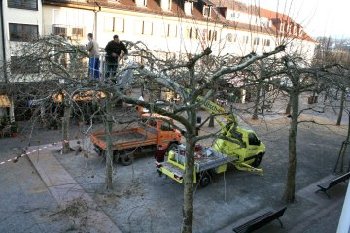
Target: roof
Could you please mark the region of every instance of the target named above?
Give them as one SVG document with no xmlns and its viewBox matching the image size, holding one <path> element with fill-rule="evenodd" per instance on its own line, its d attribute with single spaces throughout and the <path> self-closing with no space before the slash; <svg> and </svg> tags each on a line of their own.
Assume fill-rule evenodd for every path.
<svg viewBox="0 0 350 233">
<path fill-rule="evenodd" d="M 202 0 L 204 4 L 208 5 L 209 6 L 213 6 L 214 5 L 211 1 L 207 0 Z"/>
<path fill-rule="evenodd" d="M 3 108 L 10 107 L 11 105 L 10 101 L 7 95 L 0 95 L 0 107 Z"/>
</svg>

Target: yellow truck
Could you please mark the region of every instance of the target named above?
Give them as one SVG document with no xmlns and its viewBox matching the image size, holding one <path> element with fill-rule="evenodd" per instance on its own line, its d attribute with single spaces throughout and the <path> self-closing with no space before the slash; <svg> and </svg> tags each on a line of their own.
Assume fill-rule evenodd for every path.
<svg viewBox="0 0 350 233">
<path fill-rule="evenodd" d="M 209 147 L 204 147 L 197 145 L 195 149 L 195 159 L 194 184 L 198 181 L 202 187 L 206 186 L 210 183 L 213 173 L 217 173 L 217 174 L 225 172 L 227 168 L 227 164 L 231 162 L 235 162 L 237 158 L 228 156 L 220 152 L 218 152 Z M 163 162 L 156 162 L 157 167 L 159 175 L 164 174 L 179 183 L 183 183 L 183 179 L 184 175 L 186 159 L 186 150 L 185 146 L 181 144 L 169 152 L 167 161 Z"/>
<path fill-rule="evenodd" d="M 218 121 L 222 128 L 220 135 L 214 142 L 212 146 L 204 148 L 199 145 L 196 146 L 194 157 L 195 165 L 194 174 L 194 182 L 199 184 L 204 187 L 210 183 L 212 175 L 226 172 L 228 163 L 232 163 L 239 170 L 262 173 L 262 169 L 258 168 L 265 152 L 265 146 L 259 139 L 254 131 L 249 129 L 245 129 L 238 126 L 236 118 L 232 114 L 226 115 L 226 123 Z M 156 162 L 157 170 L 160 175 L 163 174 L 169 177 L 179 183 L 183 183 L 186 160 L 186 149 L 184 145 L 179 145 L 177 148 L 170 150 L 166 161 L 162 162 Z M 212 114 L 221 114 L 225 115 L 226 112 L 224 108 L 210 101 L 206 101 L 200 97 L 197 101 L 201 101 L 203 106 Z"/>
</svg>

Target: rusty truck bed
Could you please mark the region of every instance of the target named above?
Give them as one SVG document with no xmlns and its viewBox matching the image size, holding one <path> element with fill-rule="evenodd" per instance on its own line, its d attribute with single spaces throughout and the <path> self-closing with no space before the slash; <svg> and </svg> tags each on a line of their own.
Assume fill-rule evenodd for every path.
<svg viewBox="0 0 350 233">
<path fill-rule="evenodd" d="M 113 146 L 112 150 L 120 150 L 131 149 L 143 146 L 153 145 L 157 143 L 157 134 L 149 128 L 133 128 L 125 130 L 117 131 L 113 131 L 111 134 L 112 142 Z M 93 144 L 104 150 L 106 149 L 106 134 L 103 132 L 99 132 L 93 133 L 90 137 Z"/>
</svg>

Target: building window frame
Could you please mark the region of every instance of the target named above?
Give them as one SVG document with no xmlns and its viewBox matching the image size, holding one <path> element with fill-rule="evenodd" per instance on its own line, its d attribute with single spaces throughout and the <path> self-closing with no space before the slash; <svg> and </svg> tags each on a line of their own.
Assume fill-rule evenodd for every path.
<svg viewBox="0 0 350 233">
<path fill-rule="evenodd" d="M 13 8 L 20 9 L 31 10 L 38 11 L 38 0 L 24 1 L 26 0 L 7 0 L 8 8 Z"/>
<path fill-rule="evenodd" d="M 67 27 L 61 26 L 63 25 L 53 25 L 52 32 L 53 35 L 67 36 L 68 32 L 68 31 Z"/>
<path fill-rule="evenodd" d="M 123 33 L 125 29 L 124 22 L 124 18 L 118 17 L 109 16 L 105 16 L 104 19 L 104 25 L 103 27 L 105 32 L 116 32 Z"/>
<path fill-rule="evenodd" d="M 73 26 L 67 25 L 57 24 L 53 24 L 52 27 L 52 34 L 62 36 L 69 39 L 76 40 L 80 41 L 80 40 L 84 39 L 85 29 L 82 27 Z"/>
<path fill-rule="evenodd" d="M 139 7 L 147 7 L 147 0 L 135 0 L 136 6 Z"/>
<path fill-rule="evenodd" d="M 233 38 L 232 33 L 227 33 L 226 35 L 226 39 L 228 42 L 232 42 L 233 40 Z"/>
<path fill-rule="evenodd" d="M 260 38 L 259 37 L 255 37 L 253 41 L 253 45 L 259 45 L 260 43 Z"/>
<path fill-rule="evenodd" d="M 9 31 L 10 41 L 21 42 L 27 42 L 33 39 L 38 38 L 39 34 L 39 29 L 38 25 L 28 24 L 9 23 Z M 28 33 L 28 31 L 32 30 L 34 29 L 33 33 Z M 26 32 L 27 30 L 27 34 Z"/>
<path fill-rule="evenodd" d="M 269 47 L 271 43 L 270 44 L 270 39 L 263 39 L 263 46 Z"/>
<path fill-rule="evenodd" d="M 188 27 L 187 29 L 186 27 L 186 32 L 185 37 L 189 39 L 192 39 L 193 35 L 193 31 L 192 27 Z"/>
<path fill-rule="evenodd" d="M 204 17 L 210 18 L 211 16 L 211 7 L 209 6 L 204 5 L 203 8 L 203 12 L 202 12 Z"/>
<path fill-rule="evenodd" d="M 80 27 L 72 27 L 71 29 L 71 33 L 72 39 L 78 40 L 82 40 L 84 37 L 84 28 Z"/>
<path fill-rule="evenodd" d="M 191 14 L 192 16 L 193 8 L 193 2 L 186 0 L 185 0 L 184 7 L 185 14 L 190 16 Z"/>
<path fill-rule="evenodd" d="M 172 1 L 173 0 L 161 0 L 160 5 L 161 3 L 161 7 L 163 11 L 171 11 Z"/>
<path fill-rule="evenodd" d="M 242 43 L 244 44 L 248 44 L 250 39 L 249 36 L 245 35 L 242 37 Z M 234 41 L 236 42 L 235 38 Z"/>
<path fill-rule="evenodd" d="M 145 35 L 153 35 L 153 22 L 149 21 L 142 21 L 142 34 Z"/>
</svg>

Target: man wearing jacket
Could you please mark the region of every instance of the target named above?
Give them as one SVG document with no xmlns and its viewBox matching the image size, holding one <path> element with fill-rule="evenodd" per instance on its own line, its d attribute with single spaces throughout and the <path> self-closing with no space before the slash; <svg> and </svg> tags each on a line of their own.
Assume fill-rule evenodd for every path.
<svg viewBox="0 0 350 233">
<path fill-rule="evenodd" d="M 105 48 L 106 54 L 106 62 L 105 79 L 108 79 L 110 76 L 115 77 L 118 66 L 119 61 L 124 55 L 128 53 L 128 52 L 124 44 L 119 40 L 119 36 L 118 35 L 114 35 L 112 41 L 108 42 L 108 43 Z"/>
</svg>

